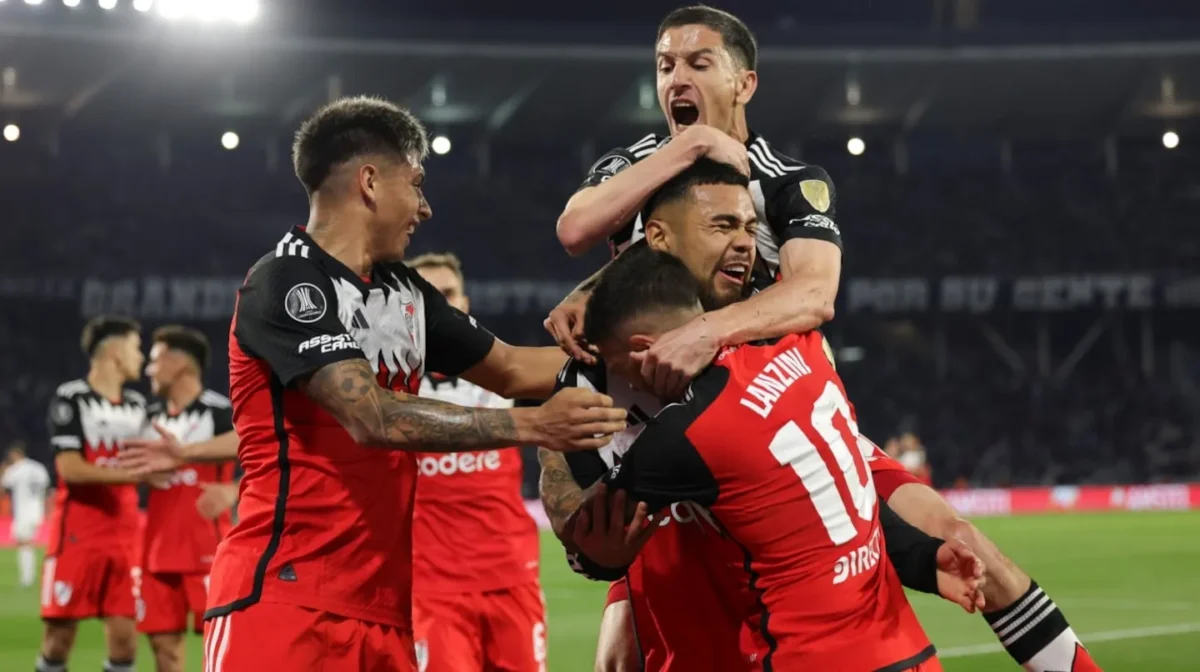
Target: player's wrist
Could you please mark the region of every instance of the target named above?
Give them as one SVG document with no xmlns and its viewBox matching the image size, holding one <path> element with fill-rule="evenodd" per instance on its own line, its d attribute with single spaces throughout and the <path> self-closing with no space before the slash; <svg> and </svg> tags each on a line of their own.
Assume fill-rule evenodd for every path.
<svg viewBox="0 0 1200 672">
<path fill-rule="evenodd" d="M 546 437 L 541 428 L 541 406 L 537 407 L 516 407 L 507 411 L 512 417 L 517 443 L 524 444 L 541 445 Z"/>
</svg>

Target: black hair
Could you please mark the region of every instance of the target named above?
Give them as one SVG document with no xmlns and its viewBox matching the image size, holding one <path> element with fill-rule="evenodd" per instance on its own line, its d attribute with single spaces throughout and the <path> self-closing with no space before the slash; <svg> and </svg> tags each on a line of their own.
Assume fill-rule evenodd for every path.
<svg viewBox="0 0 1200 672">
<path fill-rule="evenodd" d="M 660 207 L 683 199 L 689 196 L 692 188 L 696 186 L 722 184 L 749 187 L 749 178 L 731 165 L 719 162 L 706 157 L 700 157 L 688 168 L 681 172 L 661 186 L 648 200 L 642 212 L 642 221 L 648 221 L 653 212 Z"/>
<path fill-rule="evenodd" d="M 194 360 L 201 372 L 208 366 L 211 348 L 207 337 L 198 330 L 180 325 L 167 325 L 154 330 L 152 337 L 152 343 L 161 343 L 171 350 L 176 350 L 188 355 Z"/>
<path fill-rule="evenodd" d="M 695 5 L 672 10 L 661 22 L 657 33 L 656 42 L 662 38 L 663 33 L 670 29 L 688 25 L 702 25 L 720 34 L 725 47 L 744 69 L 757 70 L 757 43 L 753 34 L 744 22 L 732 14 L 719 9 L 703 5 Z"/>
<path fill-rule="evenodd" d="M 701 299 L 702 285 L 680 259 L 668 253 L 655 250 L 642 241 L 625 250 L 606 268 L 586 304 L 584 322 L 584 338 L 588 343 L 599 344 L 612 338 L 624 323 L 647 312 L 697 307 Z"/>
<path fill-rule="evenodd" d="M 111 337 L 131 334 L 140 332 L 141 328 L 138 322 L 129 318 L 114 316 L 98 316 L 91 319 L 85 326 L 83 330 L 80 343 L 83 353 L 90 358 L 94 356 L 97 348 L 103 341 Z"/>
<path fill-rule="evenodd" d="M 406 109 L 383 99 L 363 96 L 339 99 L 324 106 L 302 124 L 295 136 L 292 151 L 293 163 L 296 175 L 310 195 L 317 191 L 336 167 L 356 157 L 372 154 L 392 155 L 405 162 L 422 161 L 428 154 L 428 141 L 426 132 L 420 121 Z"/>
</svg>

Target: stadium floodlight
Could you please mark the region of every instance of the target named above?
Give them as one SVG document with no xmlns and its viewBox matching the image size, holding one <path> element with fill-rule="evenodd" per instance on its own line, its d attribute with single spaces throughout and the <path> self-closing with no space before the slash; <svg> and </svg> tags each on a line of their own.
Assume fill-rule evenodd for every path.
<svg viewBox="0 0 1200 672">
<path fill-rule="evenodd" d="M 433 152 L 438 155 L 446 155 L 451 149 L 451 142 L 449 138 L 443 135 L 438 135 L 432 139 L 430 147 Z"/>
<path fill-rule="evenodd" d="M 183 0 L 161 0 L 156 3 L 160 15 L 164 18 L 170 20 L 182 17 L 184 15 L 187 8 Z"/>
<path fill-rule="evenodd" d="M 20 137 L 20 128 L 15 124 L 7 124 L 3 130 L 3 135 L 4 139 L 10 142 L 16 142 Z"/>
<path fill-rule="evenodd" d="M 133 10 L 141 12 L 147 12 L 151 10 L 153 6 L 153 0 L 133 0 Z"/>
<path fill-rule="evenodd" d="M 1162 143 L 1165 148 L 1170 149 L 1175 149 L 1180 144 L 1180 137 L 1175 131 L 1166 131 L 1162 137 Z"/>
<path fill-rule="evenodd" d="M 847 150 L 851 155 L 858 156 L 863 154 L 865 150 L 865 143 L 860 137 L 851 137 L 847 143 Z"/>
<path fill-rule="evenodd" d="M 34 6 L 42 4 L 43 0 L 25 0 L 25 4 L 30 5 L 34 5 Z"/>
<path fill-rule="evenodd" d="M 63 0 L 63 4 L 68 7 L 73 8 L 80 6 L 82 0 Z"/>
<path fill-rule="evenodd" d="M 110 10 L 114 9 L 117 5 L 117 0 L 99 0 L 98 4 L 100 8 L 106 10 Z"/>
<path fill-rule="evenodd" d="M 224 148 L 228 150 L 234 150 L 240 145 L 240 139 L 238 134 L 232 131 L 226 131 L 221 138 L 221 143 Z"/>
<path fill-rule="evenodd" d="M 259 4 L 257 0 L 233 0 L 229 5 L 227 12 L 228 18 L 235 22 L 243 24 L 251 22 L 257 17 L 259 10 Z"/>
</svg>

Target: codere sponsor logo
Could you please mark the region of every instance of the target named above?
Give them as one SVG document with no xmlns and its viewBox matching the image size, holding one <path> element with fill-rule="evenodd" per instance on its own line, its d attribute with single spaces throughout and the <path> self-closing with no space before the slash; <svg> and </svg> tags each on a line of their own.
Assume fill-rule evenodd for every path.
<svg viewBox="0 0 1200 672">
<path fill-rule="evenodd" d="M 421 475 L 430 477 L 440 475 L 450 476 L 459 473 L 467 474 L 485 471 L 497 471 L 501 465 L 501 457 L 499 451 L 493 450 L 484 452 L 470 453 L 450 453 L 439 456 L 426 455 L 421 458 L 418 463 Z"/>
</svg>

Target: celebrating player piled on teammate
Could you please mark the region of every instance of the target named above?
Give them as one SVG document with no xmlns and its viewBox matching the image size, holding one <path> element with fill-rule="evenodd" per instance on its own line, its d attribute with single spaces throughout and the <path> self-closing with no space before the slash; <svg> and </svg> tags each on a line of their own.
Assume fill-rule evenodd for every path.
<svg viewBox="0 0 1200 672">
<path fill-rule="evenodd" d="M 420 471 L 413 525 L 413 614 L 418 666 L 428 672 L 481 672 L 494 669 L 515 672 L 544 672 L 546 657 L 545 609 L 538 577 L 538 530 L 521 497 L 522 463 L 519 448 L 432 454 L 418 457 Z M 423 255 L 406 262 L 446 298 L 448 303 L 466 315 L 469 311 L 461 264 L 453 254 Z M 426 373 L 420 385 L 420 396 L 471 407 L 511 408 L 513 403 L 461 378 Z"/>
<path fill-rule="evenodd" d="M 976 587 L 983 568 L 963 544 L 930 538 L 897 518 L 877 497 L 844 389 L 825 352 L 820 332 L 810 331 L 761 344 L 726 348 L 693 383 L 682 402 L 665 406 L 593 491 L 621 489 L 656 512 L 677 501 L 695 502 L 742 551 L 742 584 L 758 604 L 746 618 L 751 625 L 752 659 L 764 669 L 814 669 L 859 672 L 939 669 L 931 646 L 906 599 L 901 584 L 943 596 L 972 611 L 983 602 Z M 679 258 L 639 245 L 613 262 L 587 303 L 588 336 L 614 368 L 629 368 L 631 353 L 701 313 L 702 286 Z"/>
<path fill-rule="evenodd" d="M 91 362 L 87 378 L 60 385 L 49 408 L 49 421 L 58 479 L 55 507 L 49 523 L 50 537 L 43 568 L 41 605 L 45 631 L 36 669 L 40 672 L 63 672 L 73 645 L 79 619 L 100 618 L 104 620 L 108 650 L 105 672 L 132 672 L 136 648 L 135 613 L 132 577 L 137 563 L 134 557 L 138 531 L 138 498 L 135 486 L 140 477 L 118 466 L 118 454 L 124 441 L 142 433 L 146 426 L 145 400 L 123 386 L 140 378 L 143 359 L 139 324 L 122 318 L 98 317 L 86 324 L 80 344 Z"/>
<path fill-rule="evenodd" d="M 659 96 L 672 136 L 651 136 L 625 149 L 615 150 L 594 166 L 580 191 L 570 200 L 559 222 L 560 239 L 573 252 L 608 236 L 617 252 L 645 231 L 645 203 L 656 189 L 688 166 L 692 158 L 705 155 L 750 170 L 752 198 L 759 222 L 755 233 L 758 256 L 753 281 L 761 293 L 708 314 L 659 339 L 638 357 L 641 377 L 662 396 L 676 398 L 694 373 L 707 364 L 719 347 L 811 329 L 831 317 L 840 269 L 840 231 L 833 220 L 834 200 L 832 186 L 824 172 L 778 154 L 762 139 L 749 132 L 744 109 L 757 84 L 755 40 L 743 22 L 727 13 L 704 6 L 675 10 L 661 23 L 657 47 Z M 1073 664 L 1095 667 L 1062 614 L 1036 584 L 972 525 L 958 518 L 943 498 L 900 468 L 879 470 L 874 460 L 878 491 L 901 517 L 935 537 L 963 538 L 988 566 L 986 618 L 1010 654 L 1029 670 L 1060 669 Z M 599 273 L 574 292 L 551 315 L 546 324 L 562 346 L 577 359 L 592 360 L 581 341 L 585 326 L 581 308 Z M 706 273 L 736 278 L 741 268 L 732 264 Z M 719 143 L 707 125 L 713 125 L 737 141 Z M 606 616 L 604 632 L 628 632 Z M 1031 627 L 1011 628 L 1018 621 Z"/>
<path fill-rule="evenodd" d="M 230 335 L 230 388 L 243 475 L 238 521 L 220 545 L 213 564 L 205 632 L 207 667 L 214 672 L 253 669 L 415 669 L 412 630 L 412 517 L 418 466 L 413 454 L 487 451 L 530 442 L 561 450 L 598 448 L 624 426 L 625 413 L 604 396 L 587 392 L 559 393 L 537 409 L 472 409 L 416 396 L 425 372 L 462 377 L 506 398 L 547 398 L 564 359 L 558 348 L 519 348 L 504 344 L 451 305 L 419 275 L 400 263 L 412 232 L 432 214 L 421 190 L 428 139 L 420 123 L 408 112 L 382 100 L 353 97 L 323 107 L 298 132 L 294 149 L 295 170 L 310 196 L 310 221 L 286 234 L 250 271 L 239 293 Z"/>
<path fill-rule="evenodd" d="M 191 614 L 194 631 L 201 632 L 206 599 L 207 577 L 218 542 L 232 523 L 227 509 L 214 518 L 203 516 L 196 505 L 208 488 L 231 483 L 235 465 L 229 461 L 192 464 L 179 468 L 150 490 L 139 577 L 135 582 L 138 631 L 148 634 L 159 672 L 178 672 L 184 668 L 184 635 Z M 159 398 L 147 408 L 148 417 L 157 432 L 173 437 L 178 443 L 189 444 L 208 440 L 233 430 L 229 399 L 203 386 L 202 373 L 207 366 L 210 348 L 206 337 L 196 330 L 178 326 L 166 326 L 154 331 L 146 374 L 153 394 Z"/>
<path fill-rule="evenodd" d="M 24 445 L 18 442 L 10 446 L 5 457 L 3 475 L 0 479 L 0 487 L 9 492 L 12 506 L 12 536 L 17 544 L 19 583 L 22 587 L 31 587 L 34 582 L 36 567 L 36 556 L 33 543 L 37 530 L 43 522 L 47 492 L 50 486 L 49 474 L 42 464 L 27 457 Z"/>
</svg>

